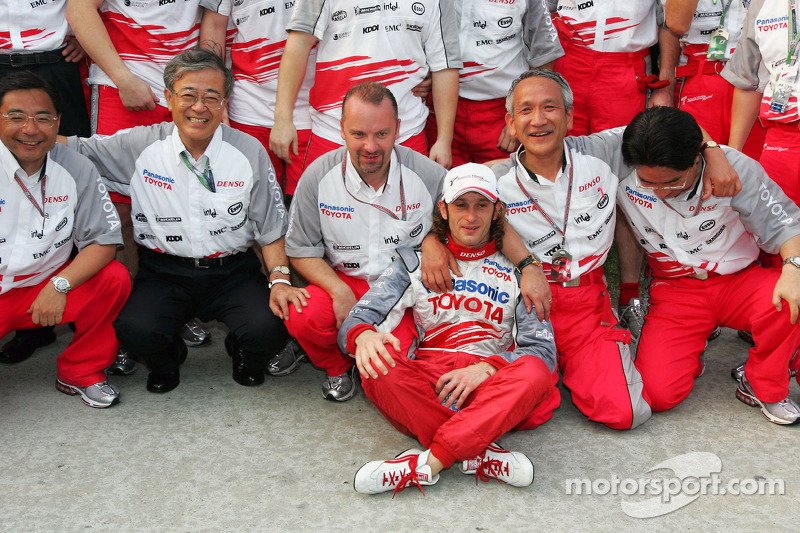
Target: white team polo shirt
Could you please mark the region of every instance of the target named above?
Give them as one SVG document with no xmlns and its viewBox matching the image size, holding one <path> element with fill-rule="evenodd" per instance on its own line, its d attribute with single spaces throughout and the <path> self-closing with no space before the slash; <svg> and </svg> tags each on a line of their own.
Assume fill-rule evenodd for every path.
<svg viewBox="0 0 800 533">
<path fill-rule="evenodd" d="M 556 12 L 576 33 L 570 40 L 573 44 L 591 49 L 598 52 L 622 52 L 631 53 L 646 49 L 657 42 L 659 22 L 664 19 L 657 0 L 637 0 L 629 1 L 607 0 L 558 0 Z"/>
<path fill-rule="evenodd" d="M 32 176 L 27 175 L 4 144 L 0 143 L 0 295 L 18 287 L 34 286 L 47 279 L 69 259 L 74 243 L 81 249 L 90 244 L 111 245 L 122 244 L 119 217 L 97 172 L 90 162 L 83 157 L 58 144 L 49 152 L 46 162 L 44 200 L 38 171 Z M 43 218 L 14 179 L 18 176 L 47 216 Z"/>
<path fill-rule="evenodd" d="M 115 49 L 131 73 L 146 82 L 151 88 L 160 101 L 159 105 L 166 107 L 163 76 L 166 64 L 179 53 L 197 46 L 201 16 L 200 0 L 105 0 L 99 10 L 101 16 Z M 89 71 L 88 83 L 115 87 L 111 78 L 94 62 Z"/>
<path fill-rule="evenodd" d="M 615 224 L 615 198 L 620 176 L 627 175 L 629 168 L 623 164 L 620 148 L 623 128 L 619 128 L 584 137 L 567 137 L 564 142 L 566 162 L 554 183 L 540 176 L 533 179 L 518 158 L 525 151 L 523 146 L 507 160 L 492 167 L 498 179 L 498 190 L 501 200 L 507 203 L 507 220 L 520 235 L 529 250 L 535 253 L 546 263 L 550 263 L 552 254 L 562 246 L 562 234 L 553 227 L 531 201 L 529 196 L 535 200 L 560 229 L 564 229 L 570 171 L 573 175 L 572 193 L 567 222 L 565 249 L 572 255 L 571 280 L 603 265 L 612 244 Z M 527 193 L 523 192 L 517 181 L 517 176 Z"/>
<path fill-rule="evenodd" d="M 274 124 L 278 70 L 288 34 L 285 29 L 290 19 L 294 3 L 281 0 L 201 0 L 202 6 L 229 18 L 229 28 L 233 27 L 233 41 L 230 45 L 230 55 L 235 82 L 233 91 L 228 101 L 228 113 L 231 120 L 244 124 L 272 128 Z M 310 53 L 304 78 L 294 107 L 293 122 L 298 130 L 311 128 L 309 93 L 314 84 L 314 74 L 316 62 L 316 47 Z"/>
<path fill-rule="evenodd" d="M 769 110 L 775 82 L 783 69 L 788 53 L 790 26 L 790 12 L 788 2 L 781 0 L 752 0 L 748 8 L 742 35 L 736 51 L 722 73 L 723 77 L 735 86 L 745 90 L 756 90 L 763 93 L 760 109 L 760 117 L 765 120 L 784 123 L 796 122 L 800 117 L 798 113 L 798 98 L 800 98 L 800 78 L 795 82 L 786 113 L 778 114 Z M 797 11 L 798 20 L 796 24 L 800 25 L 800 5 Z"/>
<path fill-rule="evenodd" d="M 7 52 L 33 52 L 54 50 L 61 47 L 69 31 L 69 27 L 66 18 L 66 0 L 7 0 L 0 3 L 0 53 Z"/>
<path fill-rule="evenodd" d="M 348 159 L 344 175 L 342 165 L 345 149 L 341 148 L 320 157 L 303 174 L 291 206 L 291 220 L 286 237 L 286 252 L 289 257 L 324 257 L 331 267 L 348 275 L 370 281 L 375 280 L 391 262 L 396 247 L 418 247 L 432 226 L 432 211 L 440 196 L 445 169 L 428 158 L 399 145 L 392 156 L 388 181 L 378 192 L 364 183 Z M 401 181 L 406 205 L 406 220 L 399 220 L 402 214 Z M 396 218 L 368 203 L 375 204 L 395 214 Z"/>
</svg>

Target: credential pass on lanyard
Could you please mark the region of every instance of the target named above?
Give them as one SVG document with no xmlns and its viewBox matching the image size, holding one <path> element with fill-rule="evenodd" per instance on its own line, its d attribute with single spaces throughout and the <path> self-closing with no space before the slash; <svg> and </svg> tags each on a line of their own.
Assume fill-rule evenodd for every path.
<svg viewBox="0 0 800 533">
<path fill-rule="evenodd" d="M 346 150 L 343 160 L 342 169 L 342 175 L 344 188 L 352 198 L 358 202 L 372 207 L 387 214 L 396 220 L 406 221 L 406 206 L 403 181 L 402 176 L 402 167 L 399 153 L 394 148 L 394 153 L 396 154 L 398 161 L 398 166 L 400 174 L 400 183 L 399 187 L 400 191 L 401 209 L 401 217 L 399 217 L 394 213 L 383 206 L 363 201 L 355 197 L 349 190 L 346 183 L 346 165 L 348 154 Z"/>
<path fill-rule="evenodd" d="M 48 214 L 43 210 L 45 200 L 46 186 L 46 167 L 47 159 L 46 156 L 39 174 L 39 179 L 41 190 L 42 205 L 40 206 L 29 190 L 15 173 L 15 179 L 18 184 L 27 198 L 39 213 L 42 217 L 42 230 L 38 237 L 42 239 L 44 232 L 45 221 L 48 217 Z"/>
<path fill-rule="evenodd" d="M 526 190 L 520 180 L 517 172 L 515 175 L 519 188 L 537 209 L 558 233 L 562 235 L 562 249 L 565 245 L 567 225 L 568 224 L 573 182 L 573 168 L 571 152 L 568 151 L 569 155 L 569 174 L 568 193 L 566 203 L 563 231 L 557 224 L 540 205 Z"/>
</svg>

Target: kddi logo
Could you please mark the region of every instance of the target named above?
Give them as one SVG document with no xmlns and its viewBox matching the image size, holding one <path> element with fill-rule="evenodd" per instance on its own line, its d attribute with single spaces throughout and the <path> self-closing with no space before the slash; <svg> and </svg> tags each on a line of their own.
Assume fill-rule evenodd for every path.
<svg viewBox="0 0 800 533">
<path fill-rule="evenodd" d="M 269 14 L 273 14 L 275 11 L 275 6 L 266 8 L 260 10 L 259 15 L 260 16 L 264 16 Z"/>
<path fill-rule="evenodd" d="M 376 24 L 375 25 L 367 26 L 363 28 L 363 34 L 371 33 L 372 32 L 377 31 L 379 30 L 379 26 L 380 25 Z"/>
<path fill-rule="evenodd" d="M 578 8 L 579 11 L 593 6 L 594 5 L 593 0 L 589 0 L 585 2 L 578 4 L 577 8 Z"/>
</svg>

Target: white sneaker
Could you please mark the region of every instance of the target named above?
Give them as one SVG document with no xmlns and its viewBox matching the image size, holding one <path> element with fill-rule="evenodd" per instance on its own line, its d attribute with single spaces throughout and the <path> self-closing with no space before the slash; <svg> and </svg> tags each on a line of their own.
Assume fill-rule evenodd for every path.
<svg viewBox="0 0 800 533">
<path fill-rule="evenodd" d="M 782 425 L 790 425 L 796 423 L 800 420 L 800 407 L 792 400 L 787 396 L 783 401 L 772 403 L 764 403 L 756 397 L 745 375 L 743 375 L 736 392 L 736 398 L 748 405 L 756 407 L 761 407 L 761 411 L 765 418 L 771 422 Z"/>
<path fill-rule="evenodd" d="M 524 453 L 505 450 L 496 443 L 491 443 L 480 456 L 462 461 L 459 465 L 460 471 L 465 474 L 475 474 L 476 480 L 488 481 L 492 478 L 516 487 L 525 487 L 530 485 L 534 478 L 534 466 L 528 457 Z"/>
<path fill-rule="evenodd" d="M 417 449 L 410 449 L 400 454 L 394 459 L 383 461 L 373 461 L 366 464 L 357 471 L 354 480 L 354 488 L 357 492 L 365 494 L 376 494 L 390 491 L 399 492 L 410 486 L 415 485 L 424 493 L 421 485 L 432 485 L 439 481 L 439 475 L 432 476 L 431 469 L 426 463 L 431 450 L 422 451 Z"/>
<path fill-rule="evenodd" d="M 69 384 L 57 378 L 56 386 L 59 391 L 68 395 L 80 395 L 83 402 L 91 407 L 98 408 L 105 408 L 110 407 L 119 403 L 119 393 L 117 389 L 106 381 L 99 382 L 87 387 L 80 387 Z"/>
</svg>

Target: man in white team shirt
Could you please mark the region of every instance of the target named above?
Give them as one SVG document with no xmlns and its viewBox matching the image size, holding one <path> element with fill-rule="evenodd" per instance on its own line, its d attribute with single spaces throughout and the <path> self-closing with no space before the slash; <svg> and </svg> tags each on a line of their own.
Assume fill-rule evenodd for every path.
<svg viewBox="0 0 800 533">
<path fill-rule="evenodd" d="M 130 292 L 130 278 L 123 266 L 113 260 L 116 248 L 121 241 L 119 217 L 97 172 L 89 161 L 60 145 L 55 145 L 61 108 L 59 95 L 36 75 L 23 71 L 5 75 L 0 80 L 0 244 L 0 339 L 10 331 L 75 322 L 75 335 L 59 357 L 56 387 L 67 395 L 79 395 L 88 406 L 99 408 L 111 407 L 119 401 L 119 392 L 106 381 L 105 369 L 114 359 L 118 345 L 112 324 Z M 80 251 L 70 260 L 73 245 Z"/>
<path fill-rule="evenodd" d="M 165 68 L 165 97 L 174 121 L 128 129 L 111 136 L 96 136 L 89 139 L 70 138 L 68 143 L 89 157 L 105 177 L 109 186 L 132 197 L 134 234 L 138 245 L 140 269 L 135 279 L 135 289 L 114 325 L 120 341 L 135 359 L 146 362 L 150 371 L 146 389 L 164 394 L 180 384 L 179 366 L 187 351 L 177 334 L 181 326 L 196 313 L 201 319 L 217 319 L 227 324 L 230 331 L 225 345 L 233 360 L 232 378 L 244 387 L 263 384 L 266 362 L 284 343 L 287 334 L 282 322 L 290 302 L 299 307 L 307 292 L 291 287 L 283 240 L 288 218 L 279 186 L 265 150 L 254 138 L 221 124 L 222 109 L 233 84 L 232 74 L 217 54 L 202 48 L 179 53 Z M 261 248 L 270 280 L 260 273 L 260 263 L 250 249 L 255 242 Z"/>
<path fill-rule="evenodd" d="M 742 191 L 729 198 L 703 198 L 698 187 L 706 168 L 700 128 L 689 113 L 671 108 L 653 108 L 635 117 L 625 131 L 621 153 L 634 170 L 621 183 L 616 197 L 646 251 L 654 276 L 650 286 L 650 302 L 641 335 L 636 362 L 654 411 L 663 411 L 679 404 L 691 391 L 694 378 L 703 373 L 702 353 L 709 333 L 718 325 L 752 332 L 755 341 L 735 396 L 748 405 L 759 406 L 766 419 L 778 424 L 792 424 L 800 420 L 800 409 L 789 396 L 790 368 L 796 370 L 800 365 L 795 355 L 800 343 L 798 308 L 800 304 L 800 211 L 755 161 L 728 147 L 722 149 L 742 180 Z M 754 263 L 760 248 L 770 253 L 780 252 L 783 262 L 782 270 L 764 268 Z"/>
<path fill-rule="evenodd" d="M 297 137 L 291 114 L 305 73 L 310 50 L 316 45 L 317 53 L 314 87 L 310 91 L 312 134 L 306 157 L 305 168 L 319 156 L 342 145 L 340 134 L 341 105 L 348 88 L 362 81 L 375 81 L 388 87 L 397 99 L 400 119 L 399 143 L 426 155 L 448 168 L 451 164 L 451 146 L 458 93 L 458 69 L 462 66 L 452 0 L 421 0 L 413 2 L 383 2 L 365 5 L 355 0 L 296 0 L 279 72 L 275 120 L 269 145 L 278 156 L 288 162 Z M 432 72 L 434 105 L 439 137 L 434 141 L 425 139 L 424 127 L 429 112 L 422 99 L 412 94 L 412 89 L 424 79 L 428 72 Z"/>
</svg>

